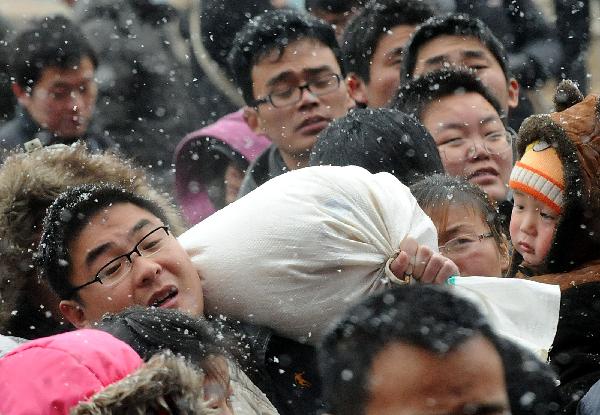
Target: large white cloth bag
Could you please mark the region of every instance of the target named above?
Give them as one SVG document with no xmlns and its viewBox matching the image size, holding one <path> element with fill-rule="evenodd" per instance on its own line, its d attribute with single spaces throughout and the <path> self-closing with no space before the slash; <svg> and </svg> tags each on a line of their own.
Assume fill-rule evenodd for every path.
<svg viewBox="0 0 600 415">
<path fill-rule="evenodd" d="M 270 327 L 282 335 L 316 344 L 327 326 L 357 300 L 390 284 L 384 273 L 385 264 L 398 248 L 401 241 L 408 236 L 437 250 L 437 234 L 434 225 L 417 204 L 409 189 L 389 173 L 372 174 L 364 169 L 352 166 L 344 167 L 322 166 L 299 169 L 274 178 L 239 200 L 219 211 L 181 235 L 179 239 L 204 279 L 205 313 L 216 313 Z"/>
</svg>

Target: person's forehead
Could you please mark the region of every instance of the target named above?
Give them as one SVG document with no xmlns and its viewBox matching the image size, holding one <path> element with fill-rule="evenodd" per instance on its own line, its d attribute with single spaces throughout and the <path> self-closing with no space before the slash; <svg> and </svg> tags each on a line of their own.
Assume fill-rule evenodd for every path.
<svg viewBox="0 0 600 415">
<path fill-rule="evenodd" d="M 481 52 L 486 58 L 494 58 L 491 51 L 477 36 L 466 35 L 443 34 L 430 39 L 425 42 L 418 48 L 417 53 L 418 58 L 423 60 L 438 56 L 444 56 L 451 60 L 457 52 L 461 56 L 470 51 L 474 51 Z"/>
<path fill-rule="evenodd" d="M 374 406 L 379 404 L 381 410 L 393 405 L 406 408 L 421 409 L 448 409 L 459 404 L 480 403 L 505 395 L 504 373 L 501 358 L 494 346 L 482 335 L 475 335 L 443 355 L 406 343 L 392 343 L 378 353 L 373 361 L 369 377 L 370 389 L 370 403 Z"/>
<path fill-rule="evenodd" d="M 465 112 L 478 114 L 480 121 L 488 121 L 493 118 L 493 121 L 501 121 L 501 117 L 496 110 L 487 99 L 478 93 L 474 92 L 469 92 L 462 94 L 450 94 L 431 101 L 424 106 L 423 113 L 427 112 L 430 117 L 444 115 L 448 117 L 467 122 L 464 116 Z"/>
<path fill-rule="evenodd" d="M 86 223 L 81 228 L 82 233 L 87 231 L 96 232 L 106 229 L 116 229 L 125 233 L 136 233 L 152 224 L 163 224 L 159 218 L 146 208 L 130 202 L 119 202 L 117 203 L 108 205 L 102 208 L 90 216 Z"/>
<path fill-rule="evenodd" d="M 84 57 L 80 62 L 72 66 L 67 67 L 51 66 L 46 67 L 41 71 L 39 79 L 36 85 L 44 85 L 45 87 L 49 87 L 76 84 L 83 82 L 93 81 L 95 69 L 91 60 L 89 57 Z"/>
<path fill-rule="evenodd" d="M 393 27 L 389 29 L 384 32 L 377 38 L 375 46 L 375 50 L 383 46 L 392 47 L 403 47 L 406 43 L 417 26 L 410 24 L 401 24 Z"/>
<path fill-rule="evenodd" d="M 340 72 L 339 64 L 332 49 L 320 42 L 319 40 L 311 38 L 302 38 L 291 43 L 282 49 L 274 48 L 259 58 L 252 68 L 252 78 L 255 83 L 258 79 L 266 81 L 275 78 L 286 72 L 299 76 L 312 69 L 326 66 L 337 73 Z"/>
</svg>

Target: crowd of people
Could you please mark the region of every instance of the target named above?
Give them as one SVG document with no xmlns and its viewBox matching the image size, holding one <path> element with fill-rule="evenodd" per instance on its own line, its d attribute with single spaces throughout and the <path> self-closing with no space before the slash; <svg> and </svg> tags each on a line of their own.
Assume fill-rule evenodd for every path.
<svg viewBox="0 0 600 415">
<path fill-rule="evenodd" d="M 35 18 L 17 27 L 0 18 L 0 414 L 138 414 L 523 415 L 600 413 L 600 138 L 600 95 L 589 92 L 585 63 L 591 18 L 588 1 L 556 0 L 556 31 L 531 0 L 484 2 L 461 0 L 307 0 L 301 9 L 279 1 L 194 0 L 184 11 L 160 0 L 77 0 L 67 2 L 73 13 Z M 535 91 L 550 79 L 558 80 L 550 110 Z M 550 345 L 532 346 L 532 331 L 550 337 Z M 465 294 L 466 280 L 479 282 L 475 297 Z M 539 315 L 530 315 L 530 304 L 540 304 Z"/>
</svg>

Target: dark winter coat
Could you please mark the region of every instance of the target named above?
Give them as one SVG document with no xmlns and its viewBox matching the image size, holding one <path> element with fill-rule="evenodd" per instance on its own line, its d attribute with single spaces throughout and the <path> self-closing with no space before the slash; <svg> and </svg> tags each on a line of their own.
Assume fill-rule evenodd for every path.
<svg viewBox="0 0 600 415">
<path fill-rule="evenodd" d="M 242 197 L 266 182 L 271 179 L 288 171 L 289 170 L 282 157 L 278 149 L 275 145 L 272 145 L 259 156 L 256 159 L 249 167 L 242 183 L 238 197 Z"/>
<path fill-rule="evenodd" d="M 77 138 L 72 138 L 67 142 L 60 138 L 55 136 L 49 131 L 44 129 L 34 121 L 26 110 L 22 107 L 18 107 L 15 118 L 4 125 L 0 130 L 0 148 L 5 152 L 19 147 L 23 147 L 25 143 L 37 138 L 43 146 L 62 143 L 63 144 L 70 144 L 78 140 L 85 141 L 87 147 L 90 151 L 95 153 L 106 150 L 114 146 L 113 141 L 109 138 L 93 132 L 93 127 L 88 129 L 88 132 L 84 136 Z M 5 157 L 0 156 L 0 159 Z"/>
<path fill-rule="evenodd" d="M 320 376 L 318 372 L 317 353 L 314 347 L 276 335 L 270 328 L 244 323 L 233 323 L 230 319 L 224 320 L 218 319 L 216 324 L 221 324 L 221 328 L 234 335 L 238 343 L 243 346 L 244 351 L 250 351 L 239 364 L 255 385 L 259 387 L 282 415 L 317 415 L 323 408 L 321 398 L 322 390 Z"/>
<path fill-rule="evenodd" d="M 172 178 L 171 162 L 176 145 L 185 134 L 196 129 L 202 122 L 198 115 L 201 104 L 195 101 L 193 92 L 196 85 L 192 71 L 188 41 L 181 35 L 177 11 L 166 5 L 154 4 L 148 0 L 79 0 L 75 7 L 75 17 L 87 39 L 98 53 L 99 65 L 97 69 L 98 89 L 97 120 L 103 130 L 115 139 L 123 153 L 160 178 L 159 182 L 165 190 L 171 190 Z"/>
</svg>

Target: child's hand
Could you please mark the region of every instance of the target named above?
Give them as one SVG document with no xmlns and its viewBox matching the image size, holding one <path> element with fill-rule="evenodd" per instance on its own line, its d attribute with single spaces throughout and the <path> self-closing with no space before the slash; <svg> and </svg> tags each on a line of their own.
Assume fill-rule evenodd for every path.
<svg viewBox="0 0 600 415">
<path fill-rule="evenodd" d="M 395 276 L 401 280 L 406 280 L 409 276 L 422 283 L 427 283 L 444 284 L 449 277 L 459 275 L 458 267 L 449 259 L 438 253 L 434 253 L 430 248 L 424 245 L 419 245 L 417 241 L 410 237 L 406 237 L 400 244 L 400 252 L 390 265 L 390 269 Z"/>
</svg>

